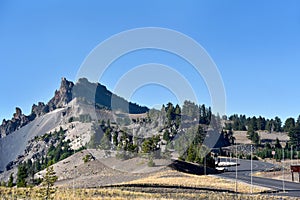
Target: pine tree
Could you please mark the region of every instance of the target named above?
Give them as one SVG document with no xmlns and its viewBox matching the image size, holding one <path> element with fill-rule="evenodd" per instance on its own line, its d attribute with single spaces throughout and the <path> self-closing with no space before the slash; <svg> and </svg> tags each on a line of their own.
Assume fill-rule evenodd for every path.
<svg viewBox="0 0 300 200">
<path fill-rule="evenodd" d="M 173 119 L 174 121 L 174 108 L 173 104 L 169 102 L 167 105 L 166 112 L 166 116 L 168 120 L 168 126 L 170 126 L 172 122 Z"/>
<path fill-rule="evenodd" d="M 274 129 L 276 132 L 280 132 L 282 129 L 281 125 L 282 125 L 281 119 L 277 116 L 276 116 L 274 120 L 274 127 L 275 125 Z"/>
<path fill-rule="evenodd" d="M 163 139 L 168 142 L 169 142 L 170 138 L 170 134 L 168 130 L 165 130 L 163 135 Z"/>
<path fill-rule="evenodd" d="M 258 145 L 260 140 L 260 138 L 257 132 L 253 130 L 253 129 L 252 125 L 247 132 L 247 136 L 249 140 L 250 139 L 255 145 Z"/>
<path fill-rule="evenodd" d="M 100 145 L 101 149 L 107 150 L 110 149 L 111 139 L 111 129 L 109 128 L 108 127 L 105 131 L 105 132 L 102 138 L 101 137 Z"/>
<path fill-rule="evenodd" d="M 296 121 L 295 127 L 296 126 L 300 126 L 300 115 L 299 115 Z"/>
<path fill-rule="evenodd" d="M 276 138 L 276 140 L 275 145 L 274 145 L 276 149 L 281 149 L 282 147 L 278 138 Z"/>
<path fill-rule="evenodd" d="M 9 187 L 13 187 L 13 173 L 11 173 L 10 176 L 7 186 Z"/>
<path fill-rule="evenodd" d="M 283 130 L 286 132 L 288 132 L 295 127 L 295 122 L 294 118 L 288 118 L 288 120 L 287 118 L 283 127 Z"/>
<path fill-rule="evenodd" d="M 194 145 L 191 145 L 188 149 L 187 153 L 187 157 L 186 160 L 190 162 L 194 162 L 196 158 L 196 152 L 194 148 Z"/>
<path fill-rule="evenodd" d="M 200 115 L 199 122 L 201 124 L 207 124 L 207 117 L 205 105 L 204 104 L 200 106 L 199 111 Z"/>
<path fill-rule="evenodd" d="M 300 145 L 300 126 L 296 126 L 296 127 L 290 129 L 289 132 L 290 141 L 291 145 L 295 146 L 297 149 L 298 151 L 300 148 L 299 149 Z"/>
<path fill-rule="evenodd" d="M 17 187 L 26 187 L 27 184 L 25 179 L 27 178 L 27 170 L 24 164 L 20 164 L 18 167 L 17 182 Z"/>
<path fill-rule="evenodd" d="M 56 175 L 55 170 L 54 172 L 53 166 L 49 166 L 48 168 L 47 166 L 45 177 L 44 175 L 42 185 L 46 187 L 45 197 L 47 200 L 51 198 L 51 194 L 55 193 L 55 190 L 52 190 L 52 188 L 54 184 L 58 178 Z"/>
<path fill-rule="evenodd" d="M 179 128 L 181 119 L 181 109 L 179 105 L 177 104 L 175 108 L 175 122 L 176 128 Z"/>
</svg>

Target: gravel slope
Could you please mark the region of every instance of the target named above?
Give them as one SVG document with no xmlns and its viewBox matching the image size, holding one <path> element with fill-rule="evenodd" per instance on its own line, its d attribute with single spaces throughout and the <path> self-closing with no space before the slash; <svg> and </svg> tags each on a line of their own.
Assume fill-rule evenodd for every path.
<svg viewBox="0 0 300 200">
<path fill-rule="evenodd" d="M 49 131 L 55 127 L 59 126 L 63 122 L 64 118 L 62 114 L 67 108 L 63 108 L 61 109 L 57 109 L 40 117 L 37 118 L 30 123 L 21 128 L 5 137 L 0 139 L 0 170 L 3 171 L 9 162 L 15 160 L 18 156 L 23 154 L 27 144 L 29 140 L 33 139 L 35 136 L 39 136 L 44 134 Z"/>
</svg>

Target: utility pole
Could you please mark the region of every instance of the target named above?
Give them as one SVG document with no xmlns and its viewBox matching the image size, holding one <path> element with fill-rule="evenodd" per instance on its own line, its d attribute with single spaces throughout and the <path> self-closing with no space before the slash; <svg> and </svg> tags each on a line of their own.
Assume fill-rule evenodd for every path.
<svg viewBox="0 0 300 200">
<path fill-rule="evenodd" d="M 284 174 L 285 176 L 284 169 L 284 148 L 282 148 L 283 156 L 282 168 L 283 176 L 283 192 L 285 192 L 285 179 L 284 181 L 285 177 Z"/>
<path fill-rule="evenodd" d="M 296 145 L 296 150 L 297 156 L 296 154 L 297 158 L 297 166 L 299 163 L 299 151 L 297 151 L 297 147 Z"/>
<path fill-rule="evenodd" d="M 252 175 L 253 165 L 252 161 L 253 163 L 253 154 L 252 150 L 253 152 L 252 147 L 252 143 L 251 145 L 251 177 L 250 175 L 251 179 L 251 194 L 253 194 L 253 178 Z"/>
<path fill-rule="evenodd" d="M 293 157 L 293 145 L 291 145 L 291 163 L 292 165 Z"/>
<path fill-rule="evenodd" d="M 236 147 L 236 170 L 235 168 L 236 172 L 235 176 L 236 174 L 235 180 L 236 178 L 235 183 L 235 188 L 236 194 L 238 192 L 238 188 L 237 177 L 237 169 L 238 161 L 237 148 L 237 144 Z"/>
</svg>

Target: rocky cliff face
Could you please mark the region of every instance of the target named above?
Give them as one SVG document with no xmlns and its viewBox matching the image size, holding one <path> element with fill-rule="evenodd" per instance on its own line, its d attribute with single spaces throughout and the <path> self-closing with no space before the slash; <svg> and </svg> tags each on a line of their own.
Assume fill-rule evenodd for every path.
<svg viewBox="0 0 300 200">
<path fill-rule="evenodd" d="M 67 80 L 65 79 L 67 78 L 62 78 L 60 88 L 58 91 L 56 90 L 53 98 L 46 104 L 39 102 L 38 105 L 34 104 L 33 104 L 31 112 L 31 114 L 27 116 L 23 114 L 21 109 L 17 107 L 15 112 L 11 120 L 7 120 L 3 119 L 3 121 L 0 127 L 0 138 L 5 136 L 17 130 L 23 126 L 24 126 L 35 119 L 37 117 L 39 117 L 56 109 L 56 108 L 60 108 L 65 106 L 66 104 L 72 100 L 72 89 L 74 85 L 73 83 Z"/>
<path fill-rule="evenodd" d="M 57 108 L 61 108 L 67 105 L 72 99 L 72 91 L 74 84 L 73 82 L 66 80 L 66 78 L 62 78 L 60 89 L 58 91 L 56 90 L 53 98 L 49 101 L 47 105 L 49 106 L 49 111 L 55 110 Z"/>
<path fill-rule="evenodd" d="M 38 105 L 34 104 L 33 104 L 31 112 L 33 116 L 34 114 L 36 118 L 37 117 L 38 117 L 43 115 L 49 112 L 49 106 L 44 104 L 43 102 L 39 102 Z"/>
<path fill-rule="evenodd" d="M 13 118 L 10 120 L 5 120 L 4 118 L 0 127 L 0 137 L 4 137 L 8 134 L 14 131 L 30 122 L 32 119 L 33 121 L 32 116 L 26 116 L 23 114 L 21 109 L 17 107 L 16 110 L 17 111 L 13 114 Z"/>
<path fill-rule="evenodd" d="M 104 86 L 99 83 L 93 83 L 89 82 L 86 78 L 80 78 L 76 85 L 72 82 L 65 79 L 67 78 L 61 78 L 61 84 L 59 90 L 55 90 L 54 97 L 46 104 L 41 102 L 32 106 L 31 114 L 27 116 L 23 114 L 20 108 L 16 108 L 16 112 L 13 114 L 13 118 L 10 120 L 4 120 L 0 126 L 0 138 L 5 136 L 15 131 L 24 126 L 36 118 L 44 115 L 58 108 L 62 108 L 66 106 L 73 98 L 81 99 L 95 104 L 98 109 L 104 108 L 110 110 L 113 108 L 116 110 L 137 114 L 147 112 L 149 109 L 130 102 L 116 95 L 111 92 Z"/>
</svg>

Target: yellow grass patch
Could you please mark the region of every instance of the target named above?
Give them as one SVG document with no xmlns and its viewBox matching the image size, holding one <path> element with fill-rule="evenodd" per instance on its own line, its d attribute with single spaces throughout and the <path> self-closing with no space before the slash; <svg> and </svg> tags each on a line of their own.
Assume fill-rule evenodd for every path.
<svg viewBox="0 0 300 200">
<path fill-rule="evenodd" d="M 139 179 L 124 183 L 122 184 L 151 184 L 173 186 L 178 186 L 189 187 L 200 188 L 219 189 L 235 191 L 236 186 L 235 182 L 220 178 L 212 176 L 202 176 L 187 174 L 179 172 L 172 170 L 166 170 L 168 171 L 159 172 L 153 175 L 146 178 Z M 238 182 L 238 186 L 237 188 L 239 193 L 251 193 L 251 185 L 244 183 Z M 263 192 L 268 190 L 268 188 L 253 186 L 252 189 L 254 193 L 258 193 Z"/>
<path fill-rule="evenodd" d="M 225 193 L 207 192 L 195 194 L 193 193 L 173 193 L 163 197 L 160 193 L 149 193 L 134 191 L 129 191 L 122 189 L 103 188 L 95 189 L 68 189 L 58 188 L 52 199 L 59 200 L 80 200 L 84 199 L 89 200 L 106 200 L 110 199 L 114 200 L 133 199 L 149 199 L 154 200 L 177 199 L 195 199 L 224 200 L 230 199 L 247 200 L 252 200 L 256 199 L 259 200 L 282 199 L 291 199 L 289 198 L 284 198 L 267 196 L 259 195 L 238 195 Z M 6 188 L 0 187 L 0 198 L 3 199 L 29 199 L 27 200 L 43 199 L 40 195 L 41 188 L 36 187 L 34 188 Z"/>
</svg>

